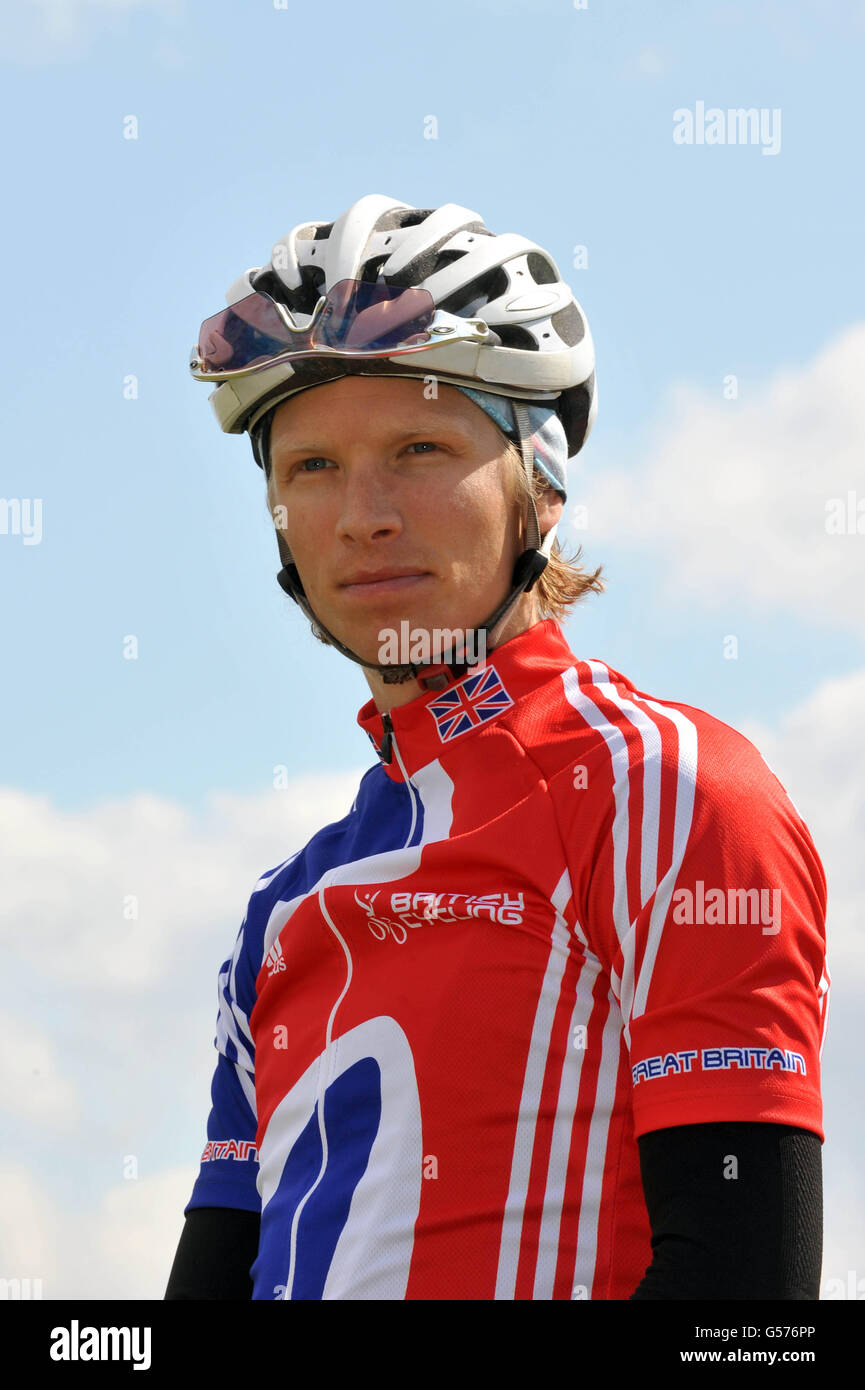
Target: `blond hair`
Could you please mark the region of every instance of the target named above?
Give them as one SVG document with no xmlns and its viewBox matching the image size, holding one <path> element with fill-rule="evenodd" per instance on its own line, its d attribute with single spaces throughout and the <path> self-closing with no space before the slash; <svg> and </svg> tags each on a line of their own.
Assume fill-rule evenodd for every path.
<svg viewBox="0 0 865 1390">
<path fill-rule="evenodd" d="M 600 565 L 594 572 L 589 572 L 579 563 L 582 546 L 571 556 L 566 556 L 556 538 L 553 543 L 547 565 L 531 592 L 536 595 L 536 610 L 539 619 L 551 617 L 560 621 L 572 606 L 590 592 L 601 594 L 605 589 Z M 525 536 L 525 523 L 528 511 L 529 487 L 521 452 L 515 443 L 509 442 L 506 449 L 506 468 L 510 481 L 512 499 L 520 504 L 523 523 L 521 535 Z M 532 492 L 536 503 L 550 485 L 547 479 L 535 468 L 533 473 Z"/>
</svg>

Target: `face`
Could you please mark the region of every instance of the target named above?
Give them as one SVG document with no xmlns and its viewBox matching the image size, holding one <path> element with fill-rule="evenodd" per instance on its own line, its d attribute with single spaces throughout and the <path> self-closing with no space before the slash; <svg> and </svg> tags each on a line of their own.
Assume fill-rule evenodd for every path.
<svg viewBox="0 0 865 1390">
<path fill-rule="evenodd" d="M 423 380 L 350 376 L 297 394 L 276 409 L 271 430 L 271 475 L 268 495 L 271 512 L 284 506 L 282 533 L 291 550 L 313 612 L 338 639 L 365 660 L 378 661 L 384 632 L 408 620 L 410 629 L 469 629 L 482 623 L 508 594 L 514 563 L 522 550 L 520 513 L 508 472 L 504 438 L 490 418 L 456 388 L 439 384 L 437 399 L 425 398 Z M 415 680 L 391 687 L 363 667 L 380 708 L 392 707 L 422 693 Z M 523 595 L 499 644 L 534 621 L 534 594 Z M 559 497 L 552 488 L 537 507 L 543 534 L 562 511 Z"/>
</svg>

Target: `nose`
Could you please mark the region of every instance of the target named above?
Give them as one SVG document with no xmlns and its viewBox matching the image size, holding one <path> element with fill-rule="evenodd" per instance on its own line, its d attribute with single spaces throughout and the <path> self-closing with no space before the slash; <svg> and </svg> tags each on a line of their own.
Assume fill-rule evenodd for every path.
<svg viewBox="0 0 865 1390">
<path fill-rule="evenodd" d="M 338 538 L 362 542 L 396 536 L 402 530 L 402 520 L 394 495 L 394 473 L 373 462 L 368 461 L 348 468 L 344 475 L 341 509 L 337 524 Z"/>
</svg>

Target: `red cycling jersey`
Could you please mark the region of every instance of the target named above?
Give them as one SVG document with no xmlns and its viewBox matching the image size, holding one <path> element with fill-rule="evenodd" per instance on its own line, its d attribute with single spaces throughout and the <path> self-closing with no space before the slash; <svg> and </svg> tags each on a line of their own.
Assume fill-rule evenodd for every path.
<svg viewBox="0 0 865 1390">
<path fill-rule="evenodd" d="M 392 736 L 371 699 L 357 721 L 387 758 L 366 773 L 350 812 L 256 884 L 234 951 L 220 975 L 219 1053 L 205 1156 L 188 1206 L 242 1206 L 263 1213 L 253 1298 L 488 1299 L 628 1298 L 653 1258 L 636 1139 L 647 1131 L 700 1122 L 739 1120 L 793 1124 L 822 1135 L 820 1068 L 829 986 L 825 954 L 826 883 L 810 834 L 782 786 L 749 740 L 702 710 L 648 696 L 600 661 L 575 658 L 557 621 L 547 618 L 509 640 L 463 679 L 391 711 Z"/>
</svg>

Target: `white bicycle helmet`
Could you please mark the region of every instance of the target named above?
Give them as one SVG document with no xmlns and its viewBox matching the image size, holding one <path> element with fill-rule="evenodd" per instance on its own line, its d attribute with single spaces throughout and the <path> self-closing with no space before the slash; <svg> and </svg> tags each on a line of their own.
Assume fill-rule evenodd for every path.
<svg viewBox="0 0 865 1390">
<path fill-rule="evenodd" d="M 425 290 L 438 311 L 479 326 L 475 340 L 432 341 L 419 352 L 365 358 L 356 354 L 290 357 L 220 381 L 209 400 L 223 432 L 249 432 L 256 463 L 266 469 L 270 422 L 276 406 L 295 393 L 352 374 L 423 377 L 511 399 L 527 475 L 531 482 L 534 464 L 527 403 L 546 404 L 556 412 L 564 431 L 568 457 L 580 452 L 593 426 L 597 411 L 594 348 L 586 317 L 549 254 L 531 240 L 516 233 L 494 234 L 477 213 L 451 202 L 437 209 L 420 209 L 386 196 L 371 194 L 358 200 L 333 222 L 302 222 L 275 244 L 269 264 L 247 270 L 226 292 L 229 307 L 256 293 L 267 295 L 286 311 L 295 330 L 305 330 L 314 320 L 324 297 L 345 280 Z M 485 635 L 499 625 L 521 593 L 530 590 L 546 565 L 553 539 L 552 531 L 541 546 L 535 507 L 531 502 L 527 548 L 515 566 L 512 591 L 484 626 Z M 326 630 L 309 608 L 290 550 L 277 531 L 283 568 L 277 577 L 282 588 L 298 602 L 318 630 L 344 654 L 396 682 L 420 675 L 417 665 L 388 667 L 359 659 Z M 428 688 L 441 688 L 441 667 L 428 677 Z M 448 663 L 453 674 L 468 668 Z M 193 357 L 193 371 L 202 357 Z"/>
<path fill-rule="evenodd" d="M 320 298 L 342 280 L 353 279 L 427 290 L 437 307 L 466 319 L 483 319 L 490 331 L 490 343 L 436 343 L 409 363 L 404 357 L 376 361 L 374 373 L 434 376 L 445 383 L 464 384 L 517 399 L 556 401 L 572 457 L 582 448 L 595 420 L 594 348 L 586 317 L 549 254 L 528 238 L 515 233 L 493 234 L 478 214 L 453 202 L 433 210 L 419 209 L 385 196 L 370 194 L 357 201 L 334 222 L 303 222 L 275 244 L 269 264 L 248 270 L 230 287 L 225 300 L 230 306 L 259 289 L 287 306 L 297 327 L 307 326 Z M 232 434 L 249 430 L 268 407 L 311 384 L 348 374 L 360 364 L 336 364 L 307 358 L 219 384 L 209 399 L 221 429 Z"/>
</svg>

